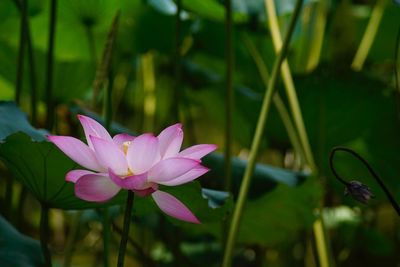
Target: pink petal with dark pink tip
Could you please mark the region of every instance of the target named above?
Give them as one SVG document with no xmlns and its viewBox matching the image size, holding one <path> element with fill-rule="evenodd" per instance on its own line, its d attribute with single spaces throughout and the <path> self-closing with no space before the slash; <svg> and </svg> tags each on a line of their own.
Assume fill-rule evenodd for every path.
<svg viewBox="0 0 400 267">
<path fill-rule="evenodd" d="M 184 184 L 194 180 L 195 179 L 201 176 L 209 171 L 209 169 L 203 166 L 200 165 L 190 170 L 184 174 L 174 179 L 167 181 L 163 181 L 157 183 L 165 185 L 170 186 L 174 186 Z"/>
<path fill-rule="evenodd" d="M 66 181 L 76 183 L 77 180 L 84 175 L 90 174 L 94 174 L 93 172 L 86 170 L 71 170 L 73 171 L 69 171 L 66 175 Z"/>
<path fill-rule="evenodd" d="M 88 143 L 89 147 L 93 149 L 93 145 L 90 136 L 94 136 L 105 140 L 111 141 L 112 139 L 111 137 L 105 128 L 99 123 L 95 120 L 89 117 L 82 115 L 77 115 L 77 116 L 80 121 L 85 133 L 86 139 Z"/>
<path fill-rule="evenodd" d="M 198 145 L 195 145 L 187 148 L 179 153 L 178 156 L 180 156 L 188 158 L 195 159 L 199 160 L 200 159 L 206 155 L 216 150 L 217 146 L 213 144 L 202 144 Z"/>
<path fill-rule="evenodd" d="M 99 163 L 92 149 L 91 149 L 85 144 L 81 141 L 75 138 L 68 136 L 48 136 L 47 138 L 59 148 L 63 152 L 74 161 L 85 168 L 90 169 L 96 171 L 104 171 L 104 167 Z"/>
<path fill-rule="evenodd" d="M 126 142 L 133 141 L 135 137 L 125 133 L 121 133 L 116 135 L 112 138 L 115 144 L 119 146 L 121 146 Z"/>
<path fill-rule="evenodd" d="M 190 210 L 181 202 L 176 198 L 168 193 L 162 191 L 156 190 L 152 195 L 153 198 L 156 203 L 161 210 L 172 217 L 176 218 L 180 220 L 189 222 L 199 224 L 200 222 Z"/>
<path fill-rule="evenodd" d="M 159 183 L 169 181 L 173 179 L 177 178 L 182 175 L 194 168 L 200 164 L 200 162 L 196 160 L 185 158 L 169 158 L 163 160 L 158 163 L 152 168 L 148 171 L 148 181 Z"/>
<path fill-rule="evenodd" d="M 117 185 L 122 188 L 131 190 L 133 189 L 138 190 L 142 190 L 147 188 L 148 187 L 147 177 L 147 173 L 137 175 L 133 175 L 125 177 L 121 177 L 117 175 L 110 169 L 109 170 L 109 176 L 113 182 Z"/>
<path fill-rule="evenodd" d="M 108 200 L 115 196 L 119 192 L 120 188 L 112 182 L 110 177 L 97 174 L 88 174 L 79 178 L 75 185 L 75 195 L 79 198 L 87 201 L 98 202 L 103 202 Z"/>
<path fill-rule="evenodd" d="M 182 124 L 178 123 L 164 129 L 158 136 L 158 137 L 160 144 L 160 153 L 162 158 L 166 158 L 173 157 L 177 155 L 181 147 L 183 141 L 183 137 Z"/>
<path fill-rule="evenodd" d="M 133 173 L 138 174 L 144 173 L 148 171 L 160 158 L 159 147 L 159 143 L 157 138 L 151 134 L 143 134 L 136 137 L 131 143 L 128 148 L 127 155 L 127 160 L 130 168 Z"/>
<path fill-rule="evenodd" d="M 128 167 L 125 155 L 122 150 L 118 148 L 118 147 L 114 142 L 105 140 L 101 138 L 93 136 L 90 136 L 95 152 L 96 156 L 100 163 L 108 168 L 110 168 L 119 175 L 126 175 L 128 172 Z"/>
</svg>

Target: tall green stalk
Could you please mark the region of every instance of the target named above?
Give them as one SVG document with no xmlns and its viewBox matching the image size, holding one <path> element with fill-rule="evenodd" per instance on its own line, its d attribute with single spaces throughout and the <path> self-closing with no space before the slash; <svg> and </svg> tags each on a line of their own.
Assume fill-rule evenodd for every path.
<svg viewBox="0 0 400 267">
<path fill-rule="evenodd" d="M 273 67 L 271 76 L 268 83 L 268 87 L 265 94 L 258 120 L 250 151 L 248 164 L 245 171 L 241 185 L 237 202 L 233 215 L 232 222 L 229 229 L 222 266 L 225 267 L 230 267 L 232 262 L 233 252 L 244 206 L 246 201 L 251 180 L 254 170 L 261 141 L 263 135 L 267 117 L 271 104 L 274 93 L 276 89 L 276 85 L 283 60 L 285 59 L 294 28 L 302 6 L 303 0 L 297 0 L 295 8 L 280 52 L 275 60 Z"/>
<path fill-rule="evenodd" d="M 317 168 L 308 138 L 298 100 L 293 80 L 287 59 L 283 61 L 281 69 L 283 80 L 295 125 L 299 136 L 306 160 L 306 162 L 315 176 L 317 173 Z M 330 256 L 329 242 L 327 240 L 326 232 L 324 228 L 323 217 L 319 216 L 314 223 L 313 230 L 316 242 L 316 246 L 318 253 L 319 262 L 321 267 L 327 267 L 332 266 L 333 262 Z M 276 52 L 277 50 L 278 52 L 282 44 L 279 26 L 274 1 L 272 0 L 264 0 L 268 17 L 268 22 Z M 320 216 L 321 213 L 317 210 Z"/>
<path fill-rule="evenodd" d="M 56 22 L 57 14 L 57 0 L 51 0 L 50 7 L 49 33 L 48 46 L 47 60 L 46 83 L 46 129 L 51 130 L 53 126 L 55 111 L 54 113 L 53 90 L 53 84 L 54 62 L 54 51 Z"/>
<path fill-rule="evenodd" d="M 300 139 L 303 148 L 307 163 L 312 171 L 315 173 L 317 169 L 310 145 L 304 123 L 293 80 L 290 70 L 289 65 L 287 60 L 283 60 L 281 68 L 283 82 L 285 86 L 286 92 L 294 123 Z M 273 0 L 264 0 L 266 9 L 266 13 L 268 14 L 268 22 L 274 46 L 276 53 L 278 53 L 282 46 L 282 42 L 278 20 L 275 8 L 275 4 Z"/>
<path fill-rule="evenodd" d="M 27 4 L 26 0 L 21 0 L 20 5 L 21 9 L 20 10 L 20 33 L 19 48 L 17 62 L 16 83 L 15 98 L 15 102 L 16 102 L 18 106 L 20 103 L 20 99 L 22 90 L 23 80 L 23 76 L 24 62 L 25 54 L 26 32 L 26 22 L 25 22 L 27 14 L 26 10 L 26 6 Z"/>
<path fill-rule="evenodd" d="M 383 16 L 384 11 L 388 1 L 386 0 L 378 0 L 373 8 L 368 24 L 361 41 L 355 56 L 351 65 L 352 69 L 356 71 L 360 71 L 363 67 L 365 61 L 371 48 L 379 27 L 381 21 Z"/>
<path fill-rule="evenodd" d="M 103 220 L 102 224 L 103 228 L 103 267 L 109 267 L 109 254 L 110 248 L 109 250 L 110 238 L 110 228 L 111 230 L 110 221 L 109 208 L 105 207 L 103 210 Z M 103 110 L 104 116 L 105 127 L 109 132 L 111 128 L 112 116 L 112 99 L 113 77 L 111 67 L 110 70 L 108 86 L 106 88 L 104 102 L 104 108 Z"/>
<path fill-rule="evenodd" d="M 301 142 L 295 128 L 289 113 L 282 99 L 277 92 L 273 97 L 273 102 L 283 123 L 287 133 L 290 141 L 293 147 L 296 154 L 300 155 L 300 162 L 305 162 L 305 157 L 304 152 L 302 148 Z M 268 87 L 269 73 L 266 65 L 261 55 L 254 44 L 249 37 L 244 33 L 242 36 L 244 43 L 252 57 L 256 65 L 259 72 L 261 78 L 266 88 Z"/>
<path fill-rule="evenodd" d="M 399 59 L 400 41 L 400 27 L 399 27 L 395 43 L 394 62 L 394 69 L 395 87 L 399 93 L 400 90 L 400 82 L 398 65 L 399 63 Z"/>
<path fill-rule="evenodd" d="M 234 99 L 233 82 L 234 61 L 233 56 L 233 42 L 232 38 L 233 32 L 232 4 L 232 0 L 225 0 L 225 12 L 226 16 L 225 23 L 225 32 L 226 36 L 225 40 L 226 64 L 226 106 L 225 111 L 226 115 L 225 120 L 225 143 L 224 158 L 225 190 L 230 192 L 231 186 L 232 166 L 231 162 L 232 154 L 232 135 L 233 131 L 232 128 Z"/>
<path fill-rule="evenodd" d="M 181 120 L 179 114 L 181 99 L 181 92 L 182 88 L 181 88 L 181 22 L 182 0 L 176 0 L 177 11 L 175 17 L 175 38 L 174 65 L 174 69 L 175 81 L 173 90 L 174 98 L 174 103 L 172 106 L 173 118 L 174 122 Z"/>
</svg>

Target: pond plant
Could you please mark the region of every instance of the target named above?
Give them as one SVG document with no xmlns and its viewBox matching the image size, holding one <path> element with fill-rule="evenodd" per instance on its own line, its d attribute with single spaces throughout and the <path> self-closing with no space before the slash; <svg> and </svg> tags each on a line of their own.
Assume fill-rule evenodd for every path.
<svg viewBox="0 0 400 267">
<path fill-rule="evenodd" d="M 302 266 L 306 267 L 395 266 L 399 261 L 399 197 L 400 135 L 399 111 L 400 77 L 400 2 L 385 0 L 251 0 L 154 0 L 132 1 L 108 0 L 2 0 L 0 4 L 0 267 L 71 266 L 226 267 Z"/>
</svg>

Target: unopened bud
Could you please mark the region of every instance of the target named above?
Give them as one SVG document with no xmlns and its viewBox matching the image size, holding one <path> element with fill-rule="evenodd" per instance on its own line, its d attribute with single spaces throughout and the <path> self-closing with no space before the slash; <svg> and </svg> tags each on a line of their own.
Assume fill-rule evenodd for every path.
<svg viewBox="0 0 400 267">
<path fill-rule="evenodd" d="M 372 198 L 374 198 L 374 196 L 371 191 L 369 187 L 365 185 L 358 181 L 350 181 L 346 187 L 345 190 L 344 194 L 346 195 L 350 195 L 356 200 L 365 204 Z"/>
</svg>

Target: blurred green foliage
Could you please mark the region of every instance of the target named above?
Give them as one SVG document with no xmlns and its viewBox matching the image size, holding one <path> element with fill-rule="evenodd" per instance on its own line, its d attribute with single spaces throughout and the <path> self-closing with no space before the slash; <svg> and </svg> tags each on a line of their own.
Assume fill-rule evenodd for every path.
<svg viewBox="0 0 400 267">
<path fill-rule="evenodd" d="M 400 260 L 395 251 L 399 249 L 399 224 L 379 188 L 372 182 L 363 166 L 347 155 L 337 155 L 336 164 L 339 173 L 369 185 L 377 197 L 369 206 L 359 206 L 354 201 L 342 196 L 343 189 L 330 173 L 327 160 L 330 149 L 336 145 L 350 146 L 364 156 L 378 172 L 395 196 L 400 196 L 398 173 L 400 144 L 399 99 L 393 77 L 394 57 L 400 14 L 400 7 L 391 1 L 387 1 L 382 19 L 362 71 L 356 73 L 350 66 L 364 34 L 375 1 L 343 1 L 311 0 L 305 2 L 288 57 L 308 135 L 318 168 L 317 176 L 309 177 L 298 161 L 277 110 L 273 108 L 268 119 L 262 147 L 240 233 L 235 266 L 311 266 L 314 251 L 311 230 L 316 215 L 315 210 L 322 203 L 331 209 L 343 204 L 357 207 L 352 210 L 357 218 L 357 223 L 339 222 L 328 229 L 336 266 L 393 266 Z M 93 101 L 93 85 L 113 18 L 119 9 L 121 14 L 109 77 L 105 86 L 113 86 L 113 131 L 157 132 L 165 126 L 180 119 L 185 125 L 185 145 L 197 143 L 218 143 L 221 153 L 224 149 L 225 97 L 225 9 L 221 0 L 182 0 L 181 29 L 176 33 L 176 0 L 117 1 L 113 0 L 70 1 L 58 2 L 55 45 L 54 92 L 56 124 L 52 131 L 57 134 L 83 136 L 74 114 L 88 113 L 99 119 L 102 115 L 103 92 Z M 130 249 L 130 263 L 134 266 L 145 255 L 158 266 L 201 266 L 205 258 L 209 266 L 219 266 L 224 229 L 237 194 L 265 88 L 254 61 L 243 40 L 244 32 L 261 55 L 267 66 L 271 68 L 275 55 L 267 24 L 264 0 L 234 0 L 234 79 L 235 101 L 233 129 L 234 145 L 234 189 L 229 197 L 223 194 L 223 157 L 216 153 L 206 158 L 204 163 L 213 170 L 200 181 L 203 186 L 216 190 L 215 199 L 223 195 L 220 207 L 212 209 L 198 182 L 179 187 L 166 189 L 187 204 L 204 223 L 199 226 L 185 224 L 162 217 L 150 199 L 136 199 L 133 221 L 135 227 L 131 236 L 143 249 Z M 1 166 L 0 188 L 6 188 L 6 180 L 17 178 L 13 191 L 20 192 L 22 183 L 29 190 L 28 200 L 35 198 L 59 209 L 82 209 L 100 207 L 75 199 L 72 185 L 64 181 L 64 173 L 76 166 L 52 145 L 43 140 L 45 120 L 45 78 L 49 15 L 49 1 L 29 0 L 28 16 L 34 54 L 38 95 L 38 124 L 32 127 L 20 110 L 8 102 L 0 103 L 0 155 L 5 166 Z M 19 43 L 20 11 L 13 0 L 2 0 L 0 4 L 0 100 L 14 100 Z M 87 209 L 79 220 L 84 225 L 71 242 L 78 244 L 75 253 L 77 261 L 72 266 L 88 266 L 95 253 L 101 255 L 101 247 L 91 239 L 100 240 L 98 211 Z M 29 201 L 22 202 L 23 217 L 18 217 L 20 199 L 14 194 L 9 219 L 16 225 L 25 225 L 21 231 L 37 237 L 37 224 L 30 219 L 37 214 L 37 207 Z M 55 256 L 57 264 L 63 262 L 68 249 L 61 236 L 67 236 L 71 227 L 70 212 L 63 212 L 64 219 L 53 222 L 53 249 L 64 252 Z M 31 79 L 29 75 L 30 66 L 26 55 L 20 108 L 30 116 Z M 283 33 L 293 8 L 294 0 L 276 1 L 280 25 Z M 0 190 L 0 211 L 5 213 L 6 191 Z M 114 207 L 113 224 L 120 225 L 121 209 Z M 315 48 L 318 36 L 322 36 L 320 56 Z M 119 235 L 115 230 L 112 237 L 114 253 Z M 125 197 L 122 193 L 111 204 L 123 203 Z M 181 79 L 177 82 L 176 67 L 180 62 Z M 287 106 L 282 84 L 278 91 Z M 177 105 L 180 117 L 176 118 L 173 111 Z M 176 61 L 176 49 L 180 53 L 181 61 Z M 19 237 L 19 233 L 10 232 L 10 236 Z M 318 57 L 316 65 L 309 62 Z M 177 83 L 180 97 L 176 98 Z"/>
</svg>

